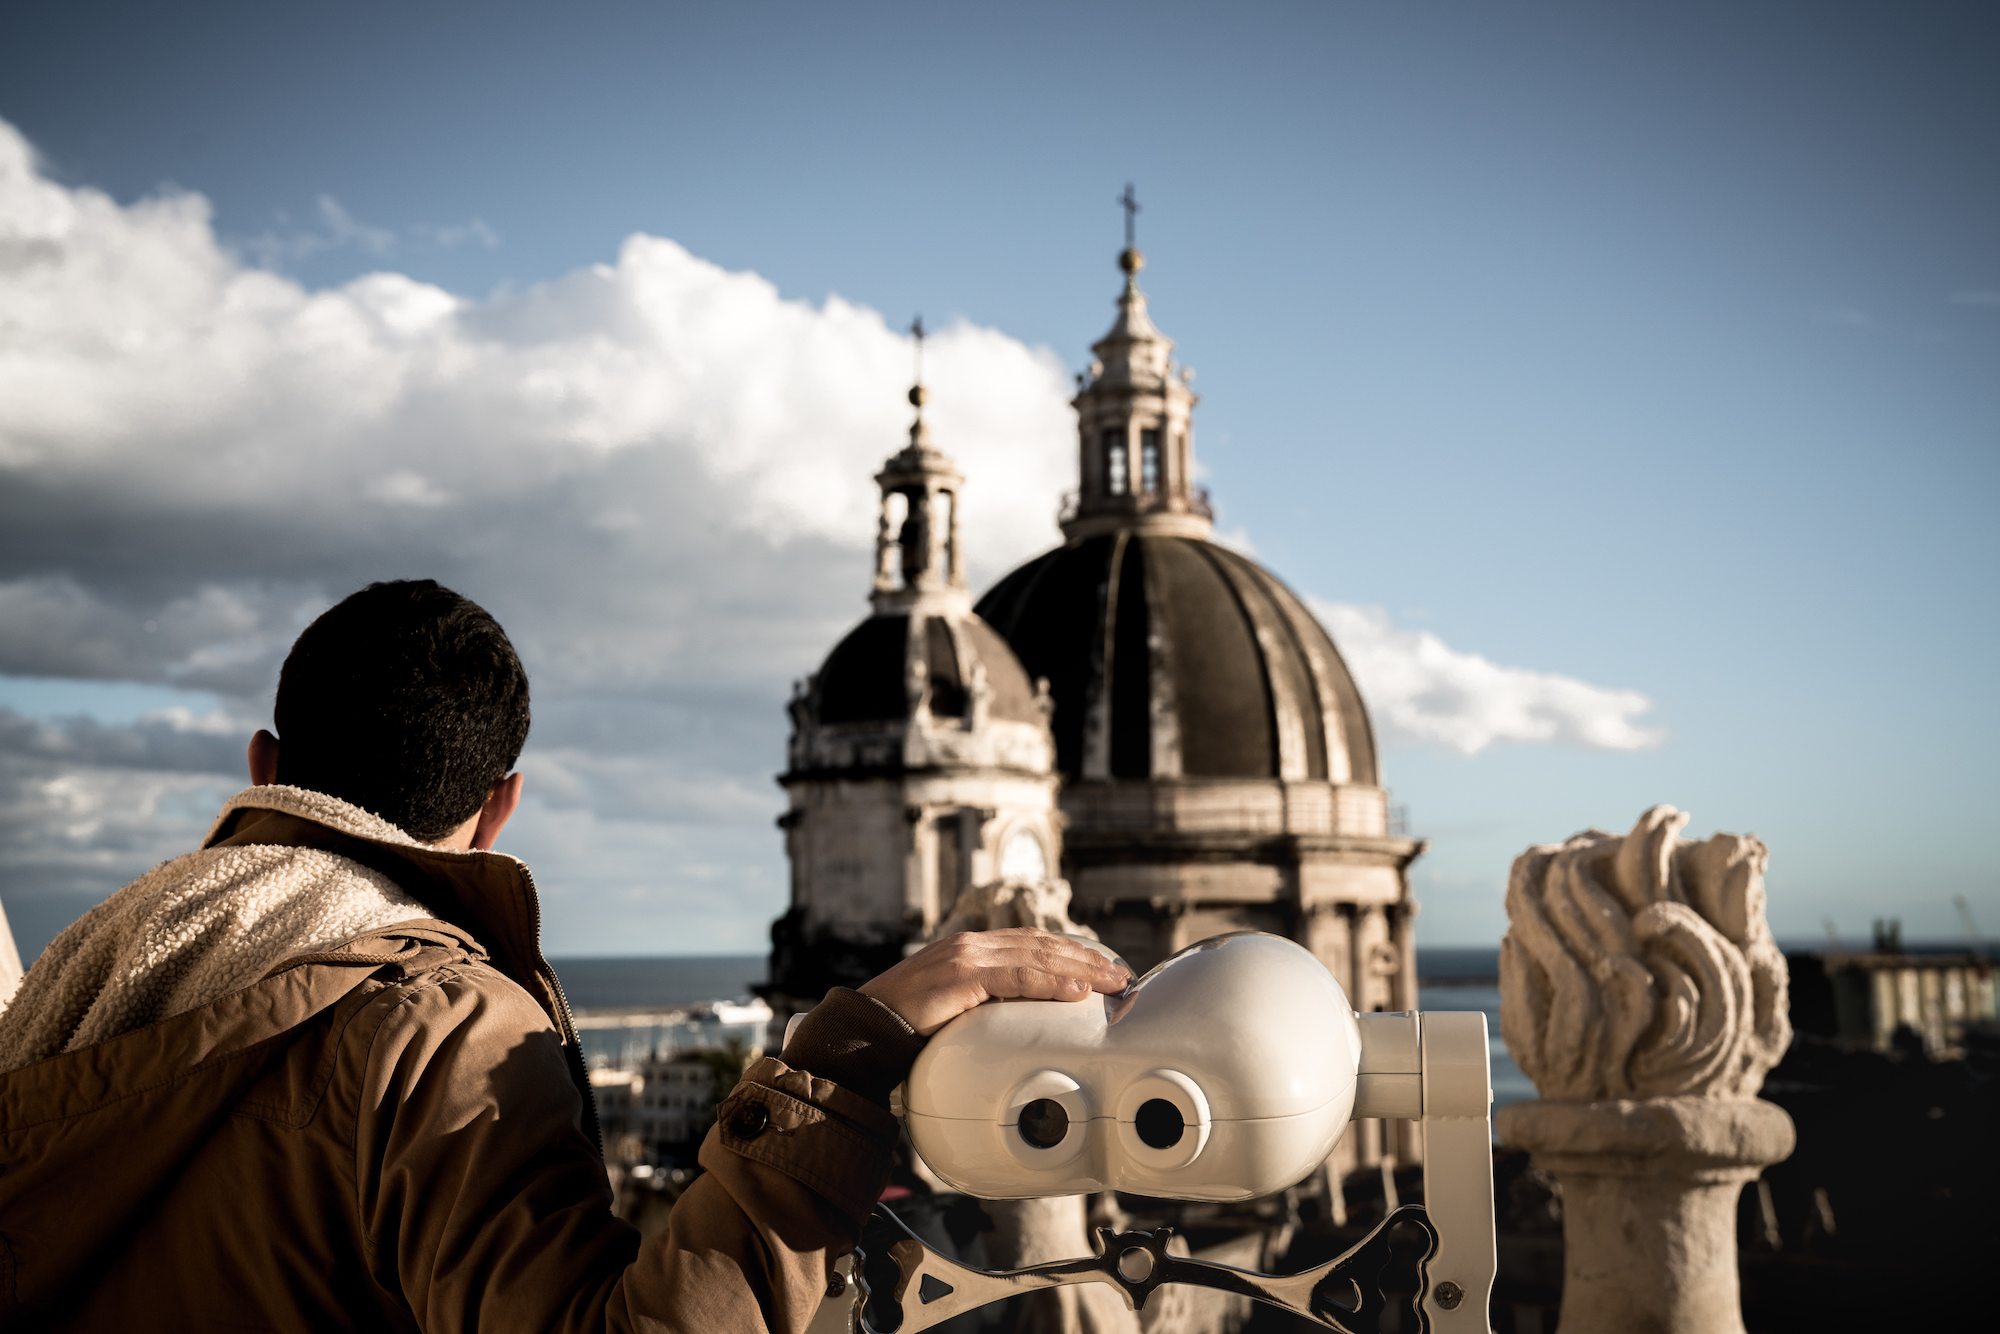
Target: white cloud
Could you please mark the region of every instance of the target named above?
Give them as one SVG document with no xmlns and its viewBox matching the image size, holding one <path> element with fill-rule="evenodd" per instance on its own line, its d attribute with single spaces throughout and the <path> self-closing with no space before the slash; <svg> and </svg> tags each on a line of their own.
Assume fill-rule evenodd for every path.
<svg viewBox="0 0 2000 1334">
<path fill-rule="evenodd" d="M 771 773 L 782 761 L 786 691 L 865 610 L 876 469 L 906 440 L 909 342 L 872 311 L 842 300 L 788 301 L 757 274 L 727 272 L 658 237 L 632 236 L 615 259 L 520 293 L 475 302 L 389 272 L 320 292 L 244 262 L 217 242 L 205 199 L 177 193 L 126 205 L 42 176 L 25 139 L 0 122 L 0 673 L 170 683 L 223 696 L 236 732 L 211 738 L 209 722 L 156 719 L 148 735 L 19 730 L 0 739 L 15 799 L 0 805 L 0 857 L 17 931 L 37 914 L 12 902 L 30 884 L 69 894 L 96 868 L 98 894 L 198 830 L 199 819 L 145 795 L 167 780 L 153 756 L 196 765 L 177 793 L 224 791 L 241 769 L 242 733 L 265 717 L 277 663 L 300 628 L 332 599 L 373 578 L 432 574 L 489 604 L 509 628 L 535 676 L 537 720 L 530 760 L 548 790 L 524 817 L 522 837 L 583 859 L 555 876 L 603 885 L 578 831 L 595 827 L 629 848 L 684 847 L 677 860 L 647 862 L 662 894 L 697 914 L 732 861 L 731 911 L 753 918 L 776 911 L 784 893 Z M 964 516 L 972 575 L 984 581 L 1058 538 L 1052 518 L 1074 447 L 1059 359 L 993 331 L 959 324 L 927 343 L 933 429 L 969 475 Z M 62 828 L 120 829 L 118 851 L 56 839 L 45 827 L 62 792 L 98 811 L 132 800 L 129 820 L 64 818 Z M 316 236 L 382 252 L 392 244 L 328 201 Z"/>
<path fill-rule="evenodd" d="M 185 193 L 128 205 L 42 178 L 19 134 L 0 125 L 0 246 L 17 259 L 0 278 L 0 644 L 0 671 L 180 679 L 243 692 L 298 626 L 298 611 L 371 577 L 422 570 L 478 585 L 541 650 L 541 674 L 629 690 L 746 666 L 775 679 L 802 669 L 827 632 L 862 606 L 876 469 L 905 437 L 908 343 L 874 312 L 841 300 L 790 302 L 756 274 L 725 272 L 664 239 L 632 236 L 617 258 L 519 294 L 472 302 L 390 272 L 320 292 L 233 260 L 215 241 L 205 200 Z M 1052 517 L 1071 454 L 1064 371 L 1055 357 L 991 330 L 962 325 L 935 334 L 927 350 L 934 429 L 970 477 L 964 513 L 972 572 L 987 579 L 1056 537 Z M 214 613 L 225 603 L 243 613 L 228 627 Z"/>
<path fill-rule="evenodd" d="M 316 202 L 317 226 L 296 226 L 288 215 L 278 215 L 280 229 L 239 241 L 236 247 L 267 268 L 280 269 L 330 251 L 350 250 L 386 260 L 415 243 L 417 248 L 447 250 L 473 243 L 492 250 L 500 245 L 499 233 L 478 216 L 457 225 L 416 224 L 401 232 L 363 222 L 331 195 L 320 195 Z"/>
<path fill-rule="evenodd" d="M 410 229 L 419 239 L 442 249 L 451 249 L 463 244 L 476 243 L 488 249 L 498 248 L 501 240 L 497 232 L 481 218 L 475 217 L 463 224 L 442 226 L 420 224 Z"/>
<path fill-rule="evenodd" d="M 782 764 L 786 692 L 865 611 L 877 468 L 906 440 L 909 343 L 874 311 L 840 299 L 790 301 L 756 273 L 728 272 L 659 237 L 632 235 L 615 258 L 521 292 L 472 301 L 389 271 L 320 291 L 247 263 L 217 242 L 204 198 L 179 192 L 130 204 L 47 180 L 23 137 L 0 121 L 0 674 L 173 684 L 222 698 L 222 715 L 161 715 L 123 729 L 85 723 L 0 726 L 0 875 L 17 931 L 61 921 L 156 858 L 184 848 L 240 774 L 245 733 L 266 718 L 278 663 L 298 630 L 333 599 L 373 579 L 431 575 L 484 602 L 509 628 L 535 681 L 536 726 L 525 765 L 536 783 L 517 835 L 566 902 L 567 949 L 611 929 L 590 895 L 644 907 L 616 924 L 620 940 L 661 921 L 647 948 L 700 949 L 757 937 L 785 897 L 774 771 Z M 976 585 L 1058 540 L 1053 511 L 1074 470 L 1068 376 L 1054 353 L 963 323 L 926 341 L 934 434 L 967 473 L 963 526 Z M 1639 697 L 1485 663 L 1348 607 L 1328 613 L 1390 733 L 1475 750 L 1497 738 L 1639 746 Z M 395 242 L 327 201 L 320 238 L 385 253 Z"/>
<path fill-rule="evenodd" d="M 1494 664 L 1481 655 L 1452 649 L 1431 632 L 1397 627 L 1384 609 L 1313 599 L 1308 601 L 1335 638 L 1362 691 L 1377 727 L 1388 740 L 1441 745 L 1470 756 L 1497 742 L 1549 742 L 1616 750 L 1637 750 L 1658 745 L 1666 736 L 1662 730 L 1642 726 L 1637 720 L 1655 706 L 1640 692 L 1604 688 L 1555 674 Z"/>
<path fill-rule="evenodd" d="M 452 496 L 434 486 L 427 478 L 406 469 L 400 469 L 368 482 L 365 489 L 371 497 L 387 504 L 412 506 L 420 508 L 434 508 L 449 503 Z"/>
</svg>

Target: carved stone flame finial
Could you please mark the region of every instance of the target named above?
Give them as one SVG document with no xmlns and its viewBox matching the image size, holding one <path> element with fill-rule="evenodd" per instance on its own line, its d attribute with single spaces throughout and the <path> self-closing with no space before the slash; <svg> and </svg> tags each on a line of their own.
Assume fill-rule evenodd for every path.
<svg viewBox="0 0 2000 1334">
<path fill-rule="evenodd" d="M 1768 851 L 1756 837 L 1721 833 L 1699 844 L 1676 837 L 1690 817 L 1664 804 L 1646 812 L 1628 836 L 1589 830 L 1562 844 L 1533 847 L 1514 863 L 1506 900 L 1511 927 L 1502 944 L 1502 1030 L 1510 1051 L 1544 1098 L 1571 1101 L 1686 1096 L 1752 1098 L 1789 1043 L 1786 967 L 1767 926 L 1763 880 Z"/>
</svg>

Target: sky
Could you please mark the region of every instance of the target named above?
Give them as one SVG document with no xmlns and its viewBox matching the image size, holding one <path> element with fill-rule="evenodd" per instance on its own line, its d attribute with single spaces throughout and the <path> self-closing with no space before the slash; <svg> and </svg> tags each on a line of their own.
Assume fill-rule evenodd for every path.
<svg viewBox="0 0 2000 1334">
<path fill-rule="evenodd" d="M 525 805 L 499 846 L 536 866 L 553 954 L 757 953 L 787 891 L 777 816 L 789 689 L 865 610 L 873 469 L 902 442 L 912 314 L 924 313 L 935 433 L 964 468 L 971 569 L 979 587 L 1058 540 L 1053 513 L 1076 468 L 1068 383 L 1112 318 L 1124 183 L 1136 184 L 1153 315 L 1197 373 L 1196 451 L 1226 540 L 1252 552 L 1313 602 L 1355 668 L 1384 744 L 1386 781 L 1429 848 L 1413 869 L 1420 946 L 1497 942 L 1511 858 L 1590 826 L 1622 830 L 1658 801 L 1770 844 L 1770 917 L 1784 940 L 1863 939 L 1878 916 L 1923 939 L 1963 938 L 1954 898 L 2000 934 L 1995 577 L 2000 558 L 2000 15 L 1984 4 L 813 5 L 153 5 L 18 3 L 0 51 L 0 897 L 26 957 L 120 883 L 193 846 L 233 790 L 291 637 L 329 603 L 373 578 L 436 576 L 492 608 L 519 644 L 536 688 Z"/>
</svg>

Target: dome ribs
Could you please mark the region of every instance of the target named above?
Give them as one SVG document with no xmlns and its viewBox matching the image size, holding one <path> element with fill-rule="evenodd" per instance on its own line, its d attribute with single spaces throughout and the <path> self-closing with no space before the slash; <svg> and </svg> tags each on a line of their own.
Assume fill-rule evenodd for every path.
<svg viewBox="0 0 2000 1334">
<path fill-rule="evenodd" d="M 1106 633 L 1113 652 L 1107 667 L 1113 673 L 1110 697 L 1110 776 L 1116 779 L 1145 779 L 1153 776 L 1153 685 L 1157 672 L 1151 656 L 1150 612 L 1143 543 L 1126 541 L 1117 562 L 1116 597 L 1108 614 L 1113 620 Z"/>
<path fill-rule="evenodd" d="M 1183 775 L 1179 705 L 1175 682 L 1170 613 L 1163 596 L 1163 581 L 1157 569 L 1159 556 L 1151 544 L 1140 544 L 1144 565 L 1143 581 L 1147 619 L 1146 647 L 1149 666 L 1150 777 L 1175 779 Z"/>
<path fill-rule="evenodd" d="M 924 629 L 924 650 L 929 688 L 929 705 L 933 715 L 958 718 L 964 717 L 968 707 L 967 675 L 962 669 L 950 625 L 943 617 L 927 617 Z"/>
<path fill-rule="evenodd" d="M 835 647 L 820 670 L 816 684 L 818 720 L 826 724 L 893 720 L 909 716 L 909 701 L 903 684 L 910 618 L 905 615 L 883 615 L 864 620 Z"/>
<path fill-rule="evenodd" d="M 1273 726 L 1279 745 L 1279 765 L 1276 776 L 1285 780 L 1328 779 L 1328 750 L 1324 711 L 1326 702 L 1298 628 L 1274 592 L 1275 579 L 1253 562 L 1212 544 L 1205 549 L 1238 596 L 1252 622 L 1272 688 Z"/>
<path fill-rule="evenodd" d="M 1064 552 L 1058 548 L 1018 568 L 1007 575 L 979 601 L 975 609 L 977 614 L 1004 637 L 1011 639 L 1023 610 L 1031 603 L 1034 593 L 1044 574 L 1055 565 Z"/>
<path fill-rule="evenodd" d="M 1057 706 L 1053 722 L 1060 770 L 1073 782 L 1194 778 L 1266 778 L 1374 785 L 1378 780 L 1370 723 L 1346 665 L 1317 619 L 1283 582 L 1246 557 L 1203 539 L 1125 530 L 1070 543 L 1015 570 L 981 600 L 977 612 L 1016 651 L 1030 678 L 1047 677 Z"/>
<path fill-rule="evenodd" d="M 814 719 L 819 724 L 888 723 L 910 718 L 912 702 L 908 685 L 912 655 L 924 663 L 931 715 L 959 720 L 968 716 L 975 668 L 983 673 L 990 715 L 999 721 L 1038 724 L 1042 718 L 1029 677 L 1015 667 L 1013 653 L 1001 636 L 975 615 L 921 617 L 914 628 L 909 615 L 887 614 L 866 618 L 838 643 L 813 679 Z"/>
<path fill-rule="evenodd" d="M 1266 583 L 1292 627 L 1308 664 L 1319 699 L 1329 763 L 1328 777 L 1336 783 L 1380 784 L 1372 726 L 1358 689 L 1336 645 L 1315 616 L 1284 582 L 1260 567 L 1252 566 Z"/>
<path fill-rule="evenodd" d="M 1144 539 L 1155 551 L 1162 585 L 1160 603 L 1171 611 L 1166 628 L 1173 665 L 1183 773 L 1189 777 L 1274 777 L 1278 772 L 1278 748 L 1268 676 L 1244 601 L 1214 561 L 1211 544 L 1195 539 L 1153 537 Z"/>
<path fill-rule="evenodd" d="M 1236 601 L 1260 660 L 1274 763 L 1259 775 L 1293 781 L 1324 777 L 1323 754 L 1320 772 L 1311 772 L 1305 711 L 1310 706 L 1317 727 L 1317 700 L 1304 676 L 1296 646 L 1268 594 L 1239 558 L 1212 543 L 1202 543 L 1201 554 L 1214 567 Z"/>
<path fill-rule="evenodd" d="M 1026 674 L 1004 670 L 994 670 L 991 664 L 1004 662 L 1013 656 L 1004 639 L 989 625 L 975 616 L 955 622 L 952 629 L 969 645 L 969 657 L 987 665 L 987 682 L 991 692 L 990 709 L 993 717 L 1009 721 L 1032 722 L 1040 717 L 1032 684 Z"/>
<path fill-rule="evenodd" d="M 1081 776 L 1085 779 L 1101 781 L 1111 777 L 1111 745 L 1112 697 L 1116 686 L 1118 599 L 1122 562 L 1131 534 L 1121 530 L 1110 538 L 1110 552 L 1096 580 L 1094 630 L 1089 647 L 1089 666 L 1083 723 Z"/>
<path fill-rule="evenodd" d="M 1046 675 L 1055 701 L 1056 759 L 1072 783 L 1167 778 L 1276 778 L 1290 782 L 1376 782 L 1376 760 L 1366 710 L 1334 642 L 1294 592 L 1260 565 L 1208 540 L 1125 530 L 1068 544 L 1017 569 L 981 599 L 978 613 L 1017 653 L 1031 680 Z"/>
</svg>

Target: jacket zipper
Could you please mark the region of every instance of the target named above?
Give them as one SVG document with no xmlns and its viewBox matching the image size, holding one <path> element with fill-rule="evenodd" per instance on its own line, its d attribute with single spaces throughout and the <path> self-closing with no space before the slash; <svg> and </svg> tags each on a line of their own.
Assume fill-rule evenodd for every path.
<svg viewBox="0 0 2000 1334">
<path fill-rule="evenodd" d="M 580 1037 L 558 975 L 548 963 L 542 951 L 540 932 L 542 922 L 538 888 L 531 869 L 523 860 L 518 865 L 527 882 L 532 919 L 532 938 L 536 953 L 535 964 L 554 997 L 559 1019 L 559 1029 L 569 1055 L 570 1064 L 579 1084 L 579 1091 L 585 1102 L 589 1133 L 601 1160 L 604 1155 L 601 1125 L 581 1048 Z"/>
</svg>

